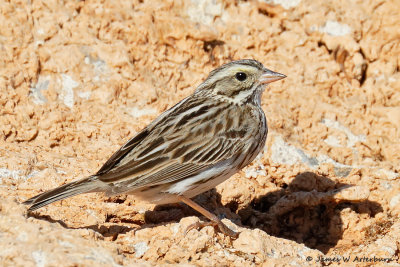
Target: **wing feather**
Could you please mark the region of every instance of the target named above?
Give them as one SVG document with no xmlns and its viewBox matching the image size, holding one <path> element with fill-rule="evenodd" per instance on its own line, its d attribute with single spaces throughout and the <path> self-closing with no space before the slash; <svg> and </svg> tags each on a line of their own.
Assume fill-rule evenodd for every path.
<svg viewBox="0 0 400 267">
<path fill-rule="evenodd" d="M 227 160 L 243 151 L 243 143 L 238 139 L 250 138 L 252 133 L 246 123 L 237 121 L 238 111 L 229 103 L 210 103 L 209 99 L 197 99 L 197 103 L 191 99 L 180 105 L 176 105 L 167 115 L 162 115 L 113 155 L 100 170 L 99 180 L 109 183 L 118 188 L 118 192 L 131 191 L 139 188 L 172 182 L 194 176 L 209 169 L 218 163 Z M 225 121 L 229 121 L 231 129 L 227 129 Z M 230 116 L 234 117 L 230 120 L 225 119 Z M 203 121 L 198 122 L 200 115 Z"/>
</svg>

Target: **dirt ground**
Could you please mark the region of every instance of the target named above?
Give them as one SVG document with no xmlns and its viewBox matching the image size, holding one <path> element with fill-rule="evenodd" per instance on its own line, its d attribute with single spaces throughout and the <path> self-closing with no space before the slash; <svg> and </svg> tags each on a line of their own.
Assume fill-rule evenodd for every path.
<svg viewBox="0 0 400 267">
<path fill-rule="evenodd" d="M 173 265 L 194 266 L 311 266 L 347 264 L 361 266 L 381 265 L 399 266 L 400 240 L 400 0 L 317 0 L 222 1 L 216 0 L 158 1 L 108 1 L 0 1 L 0 266 L 129 266 Z M 217 232 L 211 227 L 184 232 L 189 224 L 206 219 L 183 204 L 156 206 L 136 201 L 134 196 L 107 197 L 100 194 L 85 194 L 50 205 L 28 215 L 22 201 L 44 191 L 96 172 L 112 153 L 161 113 L 192 92 L 213 69 L 226 62 L 244 58 L 255 58 L 272 70 L 288 75 L 284 80 L 271 84 L 263 94 L 262 105 L 267 117 L 270 130 L 264 152 L 249 166 L 216 188 L 197 197 L 196 201 L 216 214 L 241 235 L 235 241 Z"/>
</svg>

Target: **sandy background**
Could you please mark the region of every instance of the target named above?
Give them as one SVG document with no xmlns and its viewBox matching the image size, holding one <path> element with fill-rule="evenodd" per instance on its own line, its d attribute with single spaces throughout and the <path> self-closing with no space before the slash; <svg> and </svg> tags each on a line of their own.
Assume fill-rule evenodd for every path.
<svg viewBox="0 0 400 267">
<path fill-rule="evenodd" d="M 330 0 L 220 1 L 216 0 L 184 1 L 67 1 L 63 4 L 53 1 L 0 1 L 0 266 L 114 266 L 121 265 L 184 264 L 188 266 L 319 265 L 318 256 L 330 257 L 325 264 L 333 266 L 344 262 L 340 257 L 351 257 L 350 261 L 361 266 L 374 263 L 358 262 L 356 257 L 388 259 L 390 266 L 398 266 L 400 249 L 400 14 L 400 2 L 396 0 Z M 183 204 L 156 207 L 138 202 L 131 196 L 108 198 L 100 194 L 86 194 L 56 203 L 39 210 L 28 217 L 21 201 L 49 189 L 96 172 L 112 153 L 159 114 L 192 92 L 212 69 L 232 59 L 253 58 L 263 62 L 265 66 L 288 76 L 285 80 L 274 83 L 263 94 L 262 100 L 270 131 L 264 153 L 244 170 L 213 190 L 197 197 L 197 201 L 242 233 L 237 240 L 231 240 L 209 227 L 183 234 L 187 225 L 204 218 Z"/>
</svg>

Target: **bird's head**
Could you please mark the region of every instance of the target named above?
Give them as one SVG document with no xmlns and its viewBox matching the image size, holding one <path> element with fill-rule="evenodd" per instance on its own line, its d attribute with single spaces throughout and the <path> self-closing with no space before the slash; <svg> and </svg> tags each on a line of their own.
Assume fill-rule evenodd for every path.
<svg viewBox="0 0 400 267">
<path fill-rule="evenodd" d="M 245 59 L 243 60 L 233 61 L 229 63 L 225 64 L 211 72 L 206 80 L 198 87 L 196 91 L 203 91 L 207 90 L 207 92 L 221 97 L 226 100 L 239 103 L 246 101 L 251 97 L 259 97 L 266 85 L 269 83 L 280 80 L 286 77 L 285 75 L 272 71 L 266 68 L 258 61 L 250 59 Z"/>
</svg>

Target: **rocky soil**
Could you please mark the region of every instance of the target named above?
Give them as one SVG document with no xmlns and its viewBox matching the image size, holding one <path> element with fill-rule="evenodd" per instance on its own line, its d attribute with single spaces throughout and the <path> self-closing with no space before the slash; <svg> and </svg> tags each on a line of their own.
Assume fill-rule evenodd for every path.
<svg viewBox="0 0 400 267">
<path fill-rule="evenodd" d="M 396 0 L 280 0 L 258 1 L 210 0 L 163 1 L 118 0 L 104 1 L 0 1 L 0 266 L 165 266 L 179 264 L 183 266 L 296 266 L 342 265 L 347 258 L 350 264 L 360 266 L 382 265 L 399 266 L 400 240 L 400 2 Z M 61 201 L 27 215 L 22 201 L 41 192 L 96 172 L 112 153 L 161 113 L 192 92 L 211 70 L 224 63 L 240 58 L 255 58 L 269 68 L 287 75 L 287 79 L 272 84 L 264 93 L 262 100 L 270 131 L 264 152 L 249 166 L 213 190 L 197 197 L 196 201 L 220 217 L 241 235 L 234 241 L 210 227 L 184 233 L 187 226 L 205 218 L 183 204 L 156 206 L 139 202 L 132 196 L 107 197 L 100 194 L 88 194 Z"/>
</svg>

